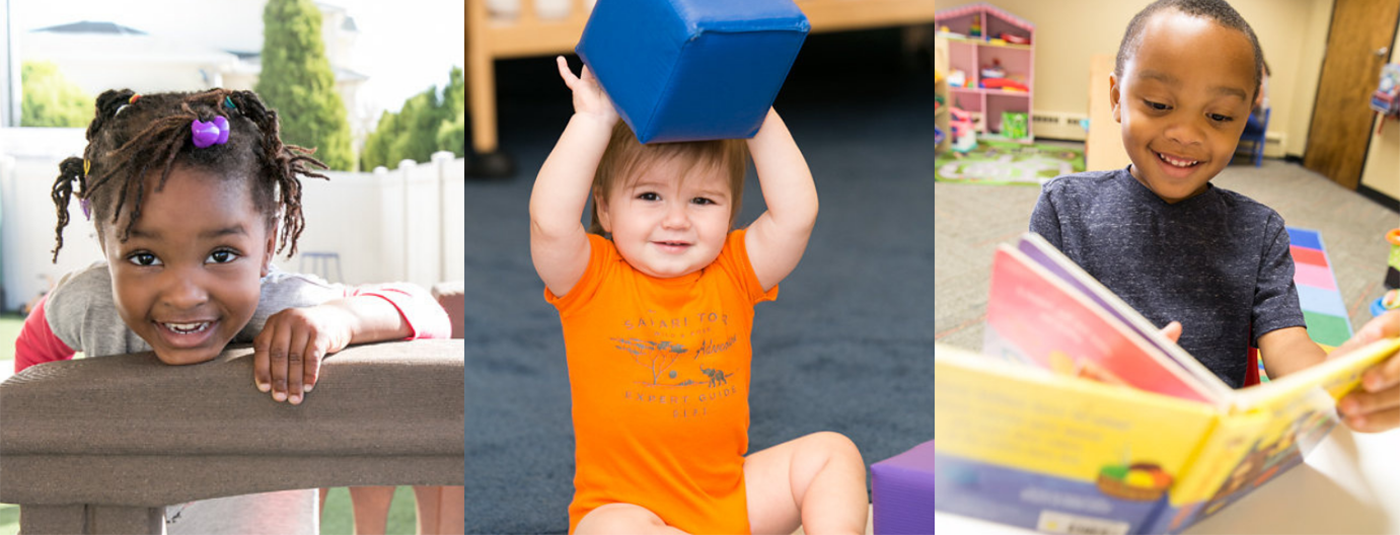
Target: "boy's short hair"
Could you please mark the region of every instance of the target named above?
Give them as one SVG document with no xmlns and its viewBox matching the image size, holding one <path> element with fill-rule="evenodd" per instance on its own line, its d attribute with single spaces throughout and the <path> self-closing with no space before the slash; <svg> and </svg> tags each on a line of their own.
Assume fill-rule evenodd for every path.
<svg viewBox="0 0 1400 535">
<path fill-rule="evenodd" d="M 627 185 L 621 181 L 636 179 L 646 166 L 676 158 L 688 164 L 684 169 L 721 169 L 727 173 L 731 197 L 731 211 L 729 224 L 732 228 L 740 210 L 749 153 L 744 139 L 729 139 L 705 141 L 641 144 L 625 122 L 619 120 L 614 128 L 607 147 L 596 169 L 591 191 L 605 200 L 614 188 Z M 605 235 L 598 216 L 596 199 L 591 211 L 589 233 Z"/>
<path fill-rule="evenodd" d="M 1125 63 L 1135 54 L 1141 43 L 1142 32 L 1146 22 L 1159 12 L 1173 9 L 1192 16 L 1209 19 L 1226 27 L 1240 31 L 1245 34 L 1253 48 L 1254 58 L 1254 89 L 1256 97 L 1261 83 L 1260 71 L 1264 68 L 1263 54 L 1256 35 L 1245 19 L 1224 0 L 1157 0 L 1140 11 L 1130 21 L 1117 53 L 1114 74 L 1121 79 Z"/>
</svg>

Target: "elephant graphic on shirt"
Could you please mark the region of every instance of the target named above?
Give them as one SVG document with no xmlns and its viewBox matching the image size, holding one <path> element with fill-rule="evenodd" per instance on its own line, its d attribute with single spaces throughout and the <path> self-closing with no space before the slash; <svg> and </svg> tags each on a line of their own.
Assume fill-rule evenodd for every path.
<svg viewBox="0 0 1400 535">
<path fill-rule="evenodd" d="M 702 365 L 699 369 L 709 377 L 709 386 L 713 387 L 726 384 L 726 378 L 733 374 L 728 374 L 722 370 L 707 368 Z"/>
</svg>

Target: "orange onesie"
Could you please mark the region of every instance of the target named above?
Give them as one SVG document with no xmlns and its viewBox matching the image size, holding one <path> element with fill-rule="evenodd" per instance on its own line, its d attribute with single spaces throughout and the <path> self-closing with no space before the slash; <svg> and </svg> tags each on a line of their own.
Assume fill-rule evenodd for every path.
<svg viewBox="0 0 1400 535">
<path fill-rule="evenodd" d="M 748 444 L 748 398 L 753 305 L 776 297 L 778 288 L 764 292 L 749 262 L 744 243 L 744 230 L 730 232 L 718 258 L 701 271 L 673 279 L 656 279 L 630 267 L 610 240 L 590 233 L 591 253 L 587 270 L 566 296 L 556 297 L 546 289 L 544 298 L 559 309 L 567 353 L 576 444 L 575 495 L 569 509 L 571 534 L 585 514 L 607 503 L 626 503 L 646 507 L 669 525 L 690 533 L 749 533 L 743 466 Z"/>
</svg>

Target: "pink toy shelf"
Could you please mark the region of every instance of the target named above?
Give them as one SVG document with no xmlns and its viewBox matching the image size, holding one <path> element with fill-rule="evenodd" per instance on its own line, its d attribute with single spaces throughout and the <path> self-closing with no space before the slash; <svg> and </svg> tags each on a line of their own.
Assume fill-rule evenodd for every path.
<svg viewBox="0 0 1400 535">
<path fill-rule="evenodd" d="M 1032 113 L 1034 70 L 1035 25 L 985 2 L 935 11 L 935 26 L 948 41 L 950 70 L 949 89 L 954 105 L 979 117 L 979 135 L 1002 139 L 1002 112 L 1017 112 L 1026 114 L 1026 137 L 1006 140 L 1030 143 L 1034 138 Z M 983 70 L 997 67 L 1005 74 L 999 78 L 984 76 Z M 956 85 L 958 73 L 962 73 L 962 85 Z M 995 87 L 1006 84 L 1012 87 Z"/>
</svg>

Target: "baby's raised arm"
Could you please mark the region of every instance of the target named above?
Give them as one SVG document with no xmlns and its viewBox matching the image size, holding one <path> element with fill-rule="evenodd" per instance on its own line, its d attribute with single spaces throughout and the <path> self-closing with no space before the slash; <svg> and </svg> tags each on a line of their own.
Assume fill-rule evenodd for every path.
<svg viewBox="0 0 1400 535">
<path fill-rule="evenodd" d="M 619 118 L 612 102 L 587 67 L 583 67 L 581 76 L 574 76 L 562 56 L 557 59 L 561 77 L 572 91 L 575 112 L 552 152 L 542 166 L 533 188 L 530 201 L 531 228 L 530 233 L 532 259 L 537 272 L 551 293 L 557 296 L 565 295 L 576 284 L 586 268 L 591 251 L 581 217 L 590 194 L 594 172 L 608 144 L 612 130 Z"/>
<path fill-rule="evenodd" d="M 805 160 L 784 123 L 771 107 L 761 128 L 748 144 L 756 169 L 767 210 L 749 228 L 745 237 L 745 243 L 752 266 L 765 292 L 775 286 L 795 268 L 804 252 L 818 213 L 818 197 L 811 173 Z"/>
</svg>

